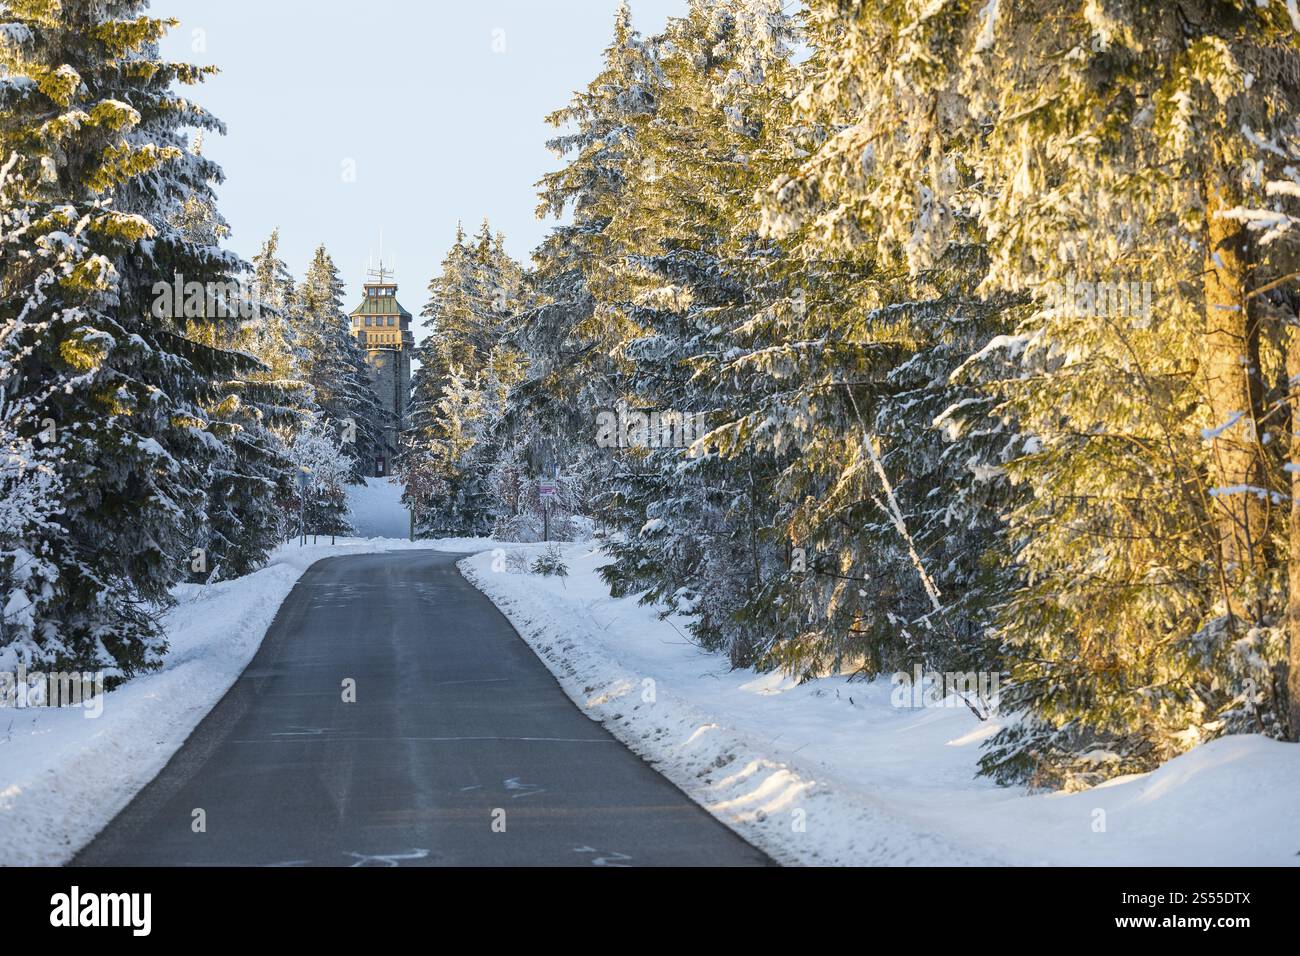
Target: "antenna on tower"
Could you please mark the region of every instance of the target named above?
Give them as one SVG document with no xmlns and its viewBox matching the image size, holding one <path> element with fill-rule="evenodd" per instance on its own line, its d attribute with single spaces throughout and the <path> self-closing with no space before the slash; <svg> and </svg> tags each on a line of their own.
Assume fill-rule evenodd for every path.
<svg viewBox="0 0 1300 956">
<path fill-rule="evenodd" d="M 370 266 L 367 271 L 368 276 L 377 281 L 376 284 L 383 285 L 388 284 L 390 279 L 395 278 L 395 270 L 390 268 L 385 268 L 383 257 L 383 234 L 381 227 L 379 236 L 380 247 L 379 260 L 377 270 L 373 265 L 373 258 Z"/>
</svg>

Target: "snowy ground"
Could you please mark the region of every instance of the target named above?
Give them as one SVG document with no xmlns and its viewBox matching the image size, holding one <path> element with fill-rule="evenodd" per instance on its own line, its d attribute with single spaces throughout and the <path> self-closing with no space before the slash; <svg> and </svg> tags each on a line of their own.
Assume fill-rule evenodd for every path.
<svg viewBox="0 0 1300 956">
<path fill-rule="evenodd" d="M 729 670 L 726 660 L 692 646 L 681 620 L 663 620 L 631 599 L 613 600 L 595 572 L 605 559 L 589 545 L 569 545 L 567 580 L 512 572 L 500 553 L 485 552 L 460 563 L 465 575 L 492 598 L 556 675 L 575 702 L 733 828 L 781 862 L 823 864 L 1299 865 L 1300 852 L 1300 747 L 1251 735 L 1221 739 L 1170 762 L 1158 770 L 1078 793 L 1031 795 L 974 778 L 980 742 L 998 729 L 961 706 L 894 708 L 889 680 L 866 684 L 835 677 L 800 686 L 779 675 Z M 532 554 L 541 546 L 503 546 Z"/>
<path fill-rule="evenodd" d="M 373 538 L 280 548 L 266 568 L 234 582 L 177 588 L 178 604 L 163 618 L 172 647 L 165 667 L 106 695 L 101 716 L 89 720 L 80 709 L 0 708 L 0 865 L 64 863 L 156 774 L 251 660 L 281 603 L 307 567 L 323 557 L 413 548 L 482 552 L 461 563 L 466 576 L 497 602 L 578 704 L 738 832 L 782 862 L 868 864 L 1300 864 L 1300 747 L 1248 736 L 1217 741 L 1148 774 L 1073 795 L 1028 795 L 973 778 L 979 742 L 997 728 L 977 721 L 964 707 L 901 709 L 891 706 L 888 682 L 865 685 L 832 678 L 800 687 L 777 675 L 729 671 L 725 660 L 692 646 L 680 620 L 665 620 L 631 600 L 613 600 L 595 573 L 603 558 L 588 545 L 564 545 L 571 573 L 565 581 L 517 572 L 505 552 L 538 553 L 542 545 L 503 545 L 480 538 L 408 543 L 399 486 L 377 479 L 352 494 L 357 526 Z"/>
<path fill-rule="evenodd" d="M 311 563 L 332 556 L 416 548 L 470 552 L 494 545 L 482 539 L 446 539 L 435 542 L 382 539 L 340 539 L 333 547 L 322 537 L 317 545 L 286 544 L 276 552 L 268 566 L 244 578 L 206 586 L 182 585 L 173 592 L 179 603 L 163 617 L 171 648 L 163 669 L 135 679 L 105 696 L 99 717 L 86 717 L 90 710 L 74 708 L 0 708 L 0 865 L 57 865 L 69 859 L 149 782 L 232 684 L 255 653 L 284 598 Z M 388 487 L 371 492 L 380 502 L 365 502 L 366 521 L 380 523 L 398 518 Z"/>
</svg>

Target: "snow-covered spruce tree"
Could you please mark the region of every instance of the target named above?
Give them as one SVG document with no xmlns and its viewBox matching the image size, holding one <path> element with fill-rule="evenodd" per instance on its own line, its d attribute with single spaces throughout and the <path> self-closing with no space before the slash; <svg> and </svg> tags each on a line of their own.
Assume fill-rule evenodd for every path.
<svg viewBox="0 0 1300 956">
<path fill-rule="evenodd" d="M 24 235 L 74 245 L 79 266 L 45 288 L 40 320 L 19 327 L 12 360 L 4 371 L 6 402 L 32 402 L 19 434 L 32 441 L 35 423 L 51 420 L 57 454 L 51 463 L 62 486 L 60 533 L 28 540 L 28 550 L 48 544 L 42 556 L 56 572 L 26 651 L 44 664 L 105 670 L 110 683 L 157 664 L 165 645 L 151 613 L 169 600 L 169 586 L 183 573 L 203 529 L 205 470 L 221 444 L 207 428 L 202 406 L 213 396 L 208 383 L 235 372 L 243 360 L 185 338 L 190 321 L 182 315 L 152 315 L 157 285 L 181 274 L 188 281 L 226 281 L 238 263 L 209 244 L 189 242 L 175 223 L 182 203 L 189 196 L 207 197 L 220 169 L 187 147 L 186 128 L 220 128 L 219 122 L 176 93 L 174 85 L 199 82 L 210 70 L 160 60 L 156 43 L 169 24 L 141 14 L 142 2 L 34 1 L 7 5 L 0 47 L 0 155 L 18 154 L 24 201 L 34 203 L 41 227 Z M 7 298 L 6 322 L 22 314 L 29 288 L 49 261 L 36 252 L 5 262 L 4 283 L 22 299 Z"/>
<path fill-rule="evenodd" d="M 755 398 L 737 377 L 724 373 L 725 356 L 737 345 L 734 333 L 762 305 L 754 284 L 773 251 L 758 239 L 752 196 L 792 154 L 781 117 L 793 24 L 776 2 L 692 2 L 685 17 L 670 19 L 657 45 L 657 69 L 663 77 L 654 114 L 634 117 L 626 196 L 605 231 L 624 252 L 598 296 L 634 329 L 617 353 L 626 366 L 628 414 L 651 417 L 647 428 L 632 427 L 627 449 L 617 451 L 613 490 L 603 511 L 625 534 L 610 541 L 614 561 L 601 570 L 616 594 L 642 592 L 644 600 L 694 612 L 692 630 L 704 646 L 725 649 L 735 664 L 753 663 L 762 646 L 744 614 L 768 578 L 786 568 L 786 544 L 774 533 L 773 460 L 745 446 L 720 450 L 694 431 L 696 423 L 722 424 L 748 412 Z M 684 442 L 669 434 L 679 419 L 691 426 Z"/>
<path fill-rule="evenodd" d="M 1024 717 L 995 738 L 982 767 L 999 778 L 1072 785 L 1149 767 L 1227 729 L 1279 730 L 1272 689 L 1281 636 L 1280 454 L 1276 392 L 1284 364 L 1251 288 L 1271 278 L 1243 226 L 1219 215 L 1256 189 L 1247 160 L 1251 130 L 1267 135 L 1295 114 L 1296 37 L 1283 6 L 1117 2 L 944 5 L 921 11 L 889 3 L 820 3 L 820 14 L 841 19 L 845 33 L 838 57 L 847 73 L 883 77 L 882 93 L 864 106 L 897 103 L 887 131 L 868 123 L 839 137 L 841 156 L 869 159 L 878 185 L 868 196 L 883 214 L 876 242 L 903 250 L 915 272 L 945 253 L 966 216 L 978 222 L 988 249 L 983 291 L 1025 295 L 1033 302 L 1014 336 L 995 339 L 986 355 L 1015 368 L 998 380 L 999 417 L 1016 423 L 1023 452 L 1005 465 L 1023 492 L 1010 515 L 1011 564 L 1021 581 L 999 618 L 1013 682 L 1002 701 Z M 853 208 L 824 217 L 821 228 L 852 230 Z"/>
<path fill-rule="evenodd" d="M 363 353 L 349 327 L 343 304 L 343 285 L 334 262 L 323 245 L 317 248 L 304 278 L 295 291 L 292 309 L 302 351 L 302 375 L 312 388 L 315 403 L 340 437 L 348 444 L 355 464 L 354 481 L 362 480 L 363 463 L 373 462 L 378 456 L 383 414 L 371 385 L 371 374 Z"/>
<path fill-rule="evenodd" d="M 254 378 L 265 367 L 256 367 L 235 377 L 226 376 L 217 382 L 218 397 L 205 406 L 212 433 L 222 439 L 224 447 L 208 469 L 207 485 L 206 526 L 198 544 L 202 547 L 202 562 L 191 561 L 191 577 L 202 583 L 244 576 L 264 565 L 271 551 L 288 535 L 289 509 L 294 477 L 285 442 L 278 429 L 300 422 L 300 410 L 285 407 L 285 390 Z M 216 329 L 218 342 L 230 340 Z"/>
<path fill-rule="evenodd" d="M 296 479 L 293 489 L 294 507 L 302 509 L 296 512 L 306 535 L 348 535 L 355 532 L 348 519 L 347 484 L 353 480 L 357 465 L 350 446 L 339 433 L 336 423 L 320 412 L 312 411 L 288 441 L 287 453 Z M 305 481 L 297 480 L 298 475 L 306 476 Z"/>
<path fill-rule="evenodd" d="M 430 284 L 430 300 L 421 314 L 431 321 L 432 332 L 416 349 L 420 366 L 413 378 L 409 424 L 397 466 L 405 484 L 404 501 L 414 510 L 417 534 L 487 534 L 495 518 L 489 478 L 499 448 L 494 429 L 503 411 L 504 396 L 523 374 L 520 359 L 506 340 L 509 321 L 523 294 L 523 271 L 504 251 L 502 236 L 493 234 L 486 219 L 477 235 L 469 242 L 460 228 L 440 274 Z"/>
<path fill-rule="evenodd" d="M 211 384 L 213 393 L 204 404 L 210 431 L 222 441 L 219 451 L 207 465 L 205 527 L 190 561 L 190 577 L 201 583 L 246 575 L 262 566 L 273 549 L 285 539 L 287 526 L 284 506 L 292 490 L 293 474 L 284 442 L 276 430 L 298 420 L 289 390 L 266 380 L 270 369 L 244 350 L 252 346 L 259 316 L 253 290 L 246 287 L 227 289 L 222 305 L 188 331 L 190 338 L 206 348 L 237 351 L 242 357 L 239 364 Z M 227 225 L 208 199 L 192 195 L 184 201 L 178 219 L 179 229 L 189 242 L 215 247 L 230 233 Z"/>
<path fill-rule="evenodd" d="M 519 515 L 519 497 L 512 490 L 517 483 L 532 483 L 535 497 L 538 478 L 582 469 L 586 477 L 579 482 L 585 486 L 605 471 L 606 460 L 591 456 L 593 434 L 591 409 L 599 407 L 594 397 L 608 387 L 608 377 L 594 370 L 602 364 L 595 343 L 581 344 L 564 338 L 557 324 L 547 320 L 568 321 L 570 309 L 590 309 L 590 298 L 579 305 L 572 296 L 587 296 L 580 271 L 568 271 L 554 283 L 540 281 L 534 272 L 527 275 L 525 301 L 542 303 L 524 308 L 511 317 L 501 348 L 513 363 L 513 385 L 503 394 L 493 438 L 499 448 L 496 459 L 504 480 L 493 479 L 493 487 L 501 492 L 497 500 L 500 516 L 505 520 L 494 535 L 505 540 L 531 540 L 530 533 L 510 520 Z M 571 358 L 585 364 L 589 375 L 576 377 Z M 579 510 L 590 510 L 592 499 L 582 499 Z"/>
<path fill-rule="evenodd" d="M 484 418 L 483 393 L 457 369 L 453 369 L 437 401 L 428 406 L 420 406 L 420 419 L 414 417 L 401 465 L 405 488 L 404 499 L 415 506 L 415 529 L 418 536 L 476 535 L 489 533 L 495 517 L 489 481 L 492 463 L 481 458 L 489 425 Z"/>
<path fill-rule="evenodd" d="M 58 631 L 47 623 L 50 606 L 59 598 L 60 577 L 59 559 L 70 550 L 58 517 L 62 511 L 63 488 L 56 431 L 51 430 L 44 409 L 53 382 L 43 391 L 24 390 L 18 375 L 22 353 L 42 334 L 44 326 L 80 308 L 76 297 L 51 288 L 77 274 L 89 279 L 96 270 L 79 230 L 65 231 L 66 221 L 43 213 L 41 205 L 24 198 L 24 186 L 18 178 L 19 157 L 15 152 L 0 169 L 0 264 L 4 283 L 0 288 L 0 481 L 0 671 L 13 672 L 16 668 L 69 655 Z M 81 292 L 93 300 L 100 290 L 92 283 Z M 68 280 L 68 292 L 78 289 L 78 284 Z M 48 290 L 56 292 L 53 303 Z"/>
<path fill-rule="evenodd" d="M 313 390 L 306 379 L 308 353 L 300 324 L 304 317 L 298 308 L 293 277 L 288 265 L 279 257 L 279 230 L 275 228 L 252 259 L 252 287 L 256 300 L 256 318 L 243 329 L 244 349 L 257 358 L 264 368 L 252 376 L 252 384 L 267 395 L 278 391 L 280 404 L 266 410 L 266 420 L 282 445 L 286 457 L 291 457 L 289 450 L 298 435 L 308 428 L 318 411 Z M 280 484 L 279 499 L 285 528 L 297 527 L 298 519 L 297 472 L 291 467 Z"/>
<path fill-rule="evenodd" d="M 307 358 L 300 331 L 296 326 L 294 281 L 287 264 L 279 255 L 279 229 L 274 229 L 253 258 L 253 284 L 258 306 L 258 320 L 245 328 L 248 338 L 247 349 L 268 367 L 267 380 L 284 382 L 286 386 L 304 393 L 303 404 L 309 403 L 311 397 L 304 392 L 303 373 Z"/>
<path fill-rule="evenodd" d="M 923 261 L 885 235 L 887 160 L 893 150 L 922 156 L 926 145 L 910 137 L 904 107 L 879 64 L 892 60 L 880 11 L 856 19 L 845 10 L 826 5 L 813 9 L 806 35 L 811 53 L 800 69 L 792 132 L 806 157 L 776 177 L 763 200 L 761 233 L 782 241 L 766 272 L 765 307 L 749 322 L 726 366 L 758 400 L 753 410 L 717 436 L 723 449 L 751 448 L 776 456 L 782 466 L 776 489 L 783 506 L 779 524 L 790 542 L 791 572 L 771 578 L 754 609 L 753 626 L 770 637 L 769 655 L 800 674 L 843 668 L 867 675 L 894 670 L 970 670 L 996 667 L 988 627 L 1006 574 L 998 566 L 1000 527 L 997 505 L 1008 494 L 1001 463 L 1018 452 L 1015 435 L 1002 435 L 1000 422 L 984 420 L 993 400 L 974 383 L 954 382 L 952 374 L 1004 324 L 1005 297 L 984 302 L 975 289 L 986 268 L 980 235 L 969 217 L 948 223 L 953 235 L 946 249 Z"/>
<path fill-rule="evenodd" d="M 540 181 L 538 217 L 572 218 L 554 227 L 533 255 L 534 266 L 530 279 L 536 306 L 519 311 L 511 323 L 512 342 L 528 357 L 526 376 L 511 393 L 503 424 L 509 444 L 518 449 L 533 476 L 582 468 L 604 475 L 605 460 L 592 455 L 597 410 L 613 408 L 620 397 L 618 347 L 632 330 L 622 313 L 591 293 L 608 285 L 610 271 L 623 257 L 607 228 L 624 200 L 634 118 L 652 116 L 661 82 L 652 46 L 634 30 L 628 5 L 621 2 L 600 73 L 565 106 L 546 118 L 561 133 L 546 144 L 565 163 Z"/>
<path fill-rule="evenodd" d="M 462 375 L 477 376 L 486 369 L 493 351 L 503 339 L 507 321 L 517 305 L 522 285 L 522 269 L 504 252 L 500 235 L 494 236 L 489 223 L 485 219 L 478 233 L 469 240 L 458 226 L 456 239 L 443 264 L 441 274 L 432 280 L 429 287 L 429 299 L 421 315 L 430 322 L 433 331 L 418 348 L 417 356 L 421 364 L 419 381 L 435 397 L 456 369 Z"/>
<path fill-rule="evenodd" d="M 1049 306 L 1027 326 L 1026 363 L 1049 362 L 1048 386 L 1026 396 L 1009 389 L 1029 430 L 1042 435 L 1043 453 L 1018 470 L 1036 497 L 1013 517 L 1021 559 L 1034 581 L 1010 608 L 1008 631 L 1015 683 L 1010 703 L 1027 705 L 1029 717 L 996 739 L 984 767 L 996 774 L 1087 782 L 1108 774 L 1146 768 L 1226 731 L 1281 732 L 1277 688 L 1284 631 L 1283 516 L 1277 505 L 1287 426 L 1285 372 L 1277 314 L 1252 293 L 1278 276 L 1241 224 L 1219 214 L 1263 193 L 1251 139 L 1291 125 L 1299 104 L 1300 39 L 1281 5 L 1236 8 L 1210 3 L 1153 11 L 1146 4 L 1114 4 L 1068 26 L 997 81 L 1008 94 L 996 115 L 986 175 L 1002 192 L 986 212 L 994 263 L 989 281 L 1010 285 L 1033 271 L 1065 288 L 1073 276 L 1093 284 L 1093 298 Z M 1079 59 L 1044 88 L 1040 77 L 1064 50 Z M 1096 70 L 1112 62 L 1126 64 L 1126 83 L 1102 84 Z M 1054 239 L 1072 240 L 1083 216 L 1084 235 L 1067 258 L 1051 249 Z M 1152 305 L 1133 308 L 1133 281 L 1150 282 Z M 1017 117 L 1016 107 L 1048 99 L 1041 115 Z M 1096 140 L 1091 150 L 1068 153 L 1062 147 L 1085 138 Z M 1063 500 L 1053 514 L 1037 504 L 1045 494 Z M 1042 148 L 1013 161 L 1027 137 Z M 1114 295 L 1115 283 L 1128 280 L 1130 295 Z"/>
</svg>

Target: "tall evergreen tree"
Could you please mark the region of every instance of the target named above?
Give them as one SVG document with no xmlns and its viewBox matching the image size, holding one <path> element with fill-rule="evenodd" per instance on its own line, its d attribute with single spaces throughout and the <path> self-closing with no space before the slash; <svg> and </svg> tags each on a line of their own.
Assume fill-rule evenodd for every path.
<svg viewBox="0 0 1300 956">
<path fill-rule="evenodd" d="M 1257 307 L 1280 333 L 1285 357 L 1286 386 L 1278 389 L 1276 398 L 1279 427 L 1290 428 L 1290 441 L 1287 449 L 1290 503 L 1287 526 L 1287 627 L 1289 647 L 1286 665 L 1286 716 L 1292 740 L 1300 741 L 1300 559 L 1300 474 L 1300 429 L 1296 429 L 1295 391 L 1300 381 L 1300 292 L 1295 281 L 1300 275 L 1300 118 L 1288 125 L 1283 122 L 1267 140 L 1254 133 L 1257 159 L 1246 163 L 1257 191 L 1261 187 L 1265 198 L 1256 195 L 1243 200 L 1244 204 L 1221 214 L 1245 225 L 1257 253 L 1267 261 L 1269 270 L 1276 278 L 1256 286 L 1248 296 L 1260 299 Z"/>
<path fill-rule="evenodd" d="M 493 518 L 489 481 L 491 463 L 483 460 L 481 455 L 486 434 L 481 391 L 458 369 L 453 369 L 434 404 L 421 408 L 431 424 L 412 432 L 401 466 L 405 489 L 404 498 L 415 506 L 415 530 L 418 535 L 426 536 L 486 534 L 492 526 Z"/>
<path fill-rule="evenodd" d="M 293 496 L 297 520 L 290 522 L 306 535 L 351 535 L 355 530 L 348 519 L 348 506 L 345 485 L 352 480 L 358 465 L 350 450 L 351 442 L 346 442 L 333 421 L 317 411 L 311 411 L 288 441 L 287 455 L 293 467 L 295 478 Z"/>
<path fill-rule="evenodd" d="M 663 83 L 654 114 L 633 118 L 633 158 L 626 196 L 606 231 L 625 254 L 606 266 L 612 279 L 598 294 L 634 329 L 617 351 L 628 370 L 628 405 L 639 415 L 664 414 L 720 425 L 747 413 L 755 396 L 734 375 L 723 373 L 724 357 L 738 344 L 733 333 L 753 317 L 764 296 L 755 285 L 773 252 L 757 239 L 752 197 L 787 154 L 786 130 L 771 111 L 780 111 L 794 25 L 775 2 L 733 3 L 696 0 L 685 17 L 671 19 L 655 45 Z M 608 509 L 625 533 L 610 544 L 616 560 L 602 570 L 616 593 L 644 592 L 644 599 L 695 609 L 694 631 L 706 646 L 726 648 L 736 663 L 752 663 L 758 656 L 756 636 L 743 612 L 767 579 L 784 567 L 785 545 L 774 535 L 773 460 L 748 448 L 718 449 L 712 438 L 687 451 L 674 436 L 652 435 L 648 446 L 622 452 Z"/>
<path fill-rule="evenodd" d="M 239 577 L 260 568 L 287 532 L 285 507 L 292 493 L 294 478 L 285 443 L 277 430 L 298 420 L 292 393 L 301 387 L 268 380 L 270 367 L 249 357 L 237 376 L 226 376 L 212 384 L 214 395 L 205 406 L 211 430 L 224 445 L 207 466 L 205 528 L 190 562 L 191 578 L 203 582 Z M 260 312 L 256 288 L 245 285 L 226 289 L 220 302 L 211 302 L 214 314 L 189 329 L 189 337 L 210 348 L 245 351 L 257 337 Z M 178 228 L 190 242 L 215 247 L 229 235 L 229 227 L 208 198 L 192 195 L 184 201 L 177 219 Z M 191 151 L 201 152 L 201 139 L 196 138 Z M 240 275 L 247 275 L 249 265 L 240 263 Z"/>
<path fill-rule="evenodd" d="M 277 227 L 264 242 L 252 261 L 254 287 L 258 302 L 258 321 L 248 327 L 247 350 L 258 357 L 268 368 L 267 380 L 284 382 L 301 391 L 303 367 L 307 358 L 299 330 L 295 325 L 294 280 L 286 262 L 279 255 L 279 231 Z"/>
<path fill-rule="evenodd" d="M 78 235 L 78 263 L 42 289 L 42 321 L 12 327 L 21 344 L 3 373 L 7 401 L 34 401 L 19 434 L 29 439 L 37 422 L 53 421 L 56 470 L 63 488 L 60 534 L 48 536 L 44 558 L 59 574 L 48 586 L 42 623 L 27 651 L 54 664 L 107 671 L 110 682 L 156 664 L 165 645 L 149 609 L 169 601 L 169 587 L 187 567 L 193 543 L 202 537 L 205 465 L 220 453 L 220 442 L 208 429 L 204 406 L 213 396 L 210 382 L 235 374 L 247 360 L 186 338 L 192 320 L 165 308 L 155 310 L 157 286 L 180 274 L 187 281 L 228 281 L 237 261 L 208 244 L 189 241 L 177 224 L 186 198 L 209 196 L 220 169 L 188 147 L 186 129 L 219 129 L 221 124 L 174 90 L 201 80 L 212 70 L 162 60 L 157 45 L 168 23 L 141 14 L 144 3 L 34 0 L 9 7 L 0 42 L 0 154 L 20 157 L 16 168 L 35 219 L 49 224 L 25 233 L 26 239 Z M 19 298 L 8 298 L 8 322 L 22 314 L 33 277 L 49 262 L 39 257 L 5 261 L 4 280 Z"/>
<path fill-rule="evenodd" d="M 0 171 L 0 263 L 4 278 L 0 298 L 3 333 L 0 343 L 0 668 L 7 672 L 70 654 L 61 632 L 46 619 L 60 598 L 60 561 L 71 549 L 66 528 L 59 522 L 64 492 L 57 437 L 45 412 L 50 392 L 62 383 L 53 380 L 41 390 L 22 389 L 16 373 L 22 354 L 52 324 L 81 308 L 78 300 L 82 295 L 94 301 L 102 290 L 94 283 L 72 295 L 75 285 L 51 299 L 48 291 L 78 273 L 89 279 L 91 251 L 78 231 L 64 233 L 66 223 L 27 197 L 18 173 L 19 156 L 13 153 Z"/>
<path fill-rule="evenodd" d="M 770 302 L 745 328 L 748 338 L 727 366 L 761 402 L 730 428 L 723 447 L 763 450 L 781 461 L 777 492 L 784 503 L 778 524 L 789 539 L 792 569 L 771 581 L 752 609 L 753 626 L 772 637 L 768 653 L 785 666 L 808 673 L 845 667 L 867 676 L 889 671 L 990 669 L 997 665 L 989 626 L 1006 578 L 997 567 L 1001 505 L 1009 491 L 1002 466 L 1009 442 L 995 423 L 983 420 L 995 402 L 974 382 L 955 377 L 969 356 L 1002 330 L 1007 302 L 978 294 L 984 267 L 981 239 L 967 219 L 950 222 L 952 242 L 940 255 L 921 256 L 921 250 L 884 241 L 881 169 L 874 158 L 897 147 L 911 154 L 923 147 L 907 139 L 880 63 L 888 28 L 873 20 L 819 10 L 809 20 L 810 57 L 801 65 L 789 125 L 804 160 L 780 169 L 764 198 L 760 233 L 781 243 L 767 274 Z"/>
<path fill-rule="evenodd" d="M 430 282 L 430 300 L 421 314 L 431 322 L 431 334 L 418 346 L 415 357 L 421 364 L 413 378 L 409 425 L 397 466 L 406 484 L 404 499 L 414 512 L 418 534 L 487 533 L 496 518 L 488 481 L 499 449 L 494 423 L 501 417 L 505 395 L 523 373 L 516 351 L 504 340 L 511 315 L 518 310 L 523 292 L 523 270 L 505 253 L 502 239 L 485 220 L 479 232 L 469 242 L 460 228 L 440 274 Z"/>
<path fill-rule="evenodd" d="M 541 180 L 538 217 L 572 218 L 554 228 L 534 253 L 531 279 L 536 305 L 520 312 L 512 325 L 513 342 L 528 357 L 527 371 L 507 404 L 504 426 L 520 457 L 534 473 L 585 469 L 584 482 L 609 475 L 612 462 L 591 454 L 595 410 L 613 408 L 619 397 L 620 366 L 616 349 L 632 330 L 623 315 L 591 291 L 608 285 L 610 269 L 620 256 L 607 229 L 626 195 L 635 118 L 653 115 L 660 76 L 653 48 L 634 29 L 628 4 L 622 1 L 616 14 L 614 36 L 605 51 L 602 71 L 563 108 L 548 115 L 547 122 L 562 133 L 546 144 L 566 165 Z"/>
</svg>

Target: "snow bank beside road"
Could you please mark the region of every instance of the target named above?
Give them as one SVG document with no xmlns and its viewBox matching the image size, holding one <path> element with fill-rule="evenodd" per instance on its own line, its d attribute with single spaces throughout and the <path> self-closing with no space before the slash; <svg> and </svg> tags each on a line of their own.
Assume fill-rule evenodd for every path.
<svg viewBox="0 0 1300 956">
<path fill-rule="evenodd" d="M 164 765 L 237 678 L 254 655 L 285 597 L 310 565 L 326 557 L 407 549 L 470 551 L 494 545 L 480 539 L 452 539 L 410 543 L 399 539 L 338 539 L 336 546 L 287 544 L 276 551 L 267 567 L 243 578 L 206 586 L 182 585 L 173 592 L 179 603 L 165 614 L 164 623 L 171 647 L 162 670 L 138 677 L 105 696 L 100 717 L 90 719 L 78 708 L 0 708 L 0 865 L 56 865 L 65 862 L 108 823 Z"/>
<path fill-rule="evenodd" d="M 565 545 L 570 574 L 566 580 L 494 570 L 491 552 L 461 561 L 461 570 L 503 610 L 578 705 L 736 831 L 781 862 L 823 864 L 1298 865 L 1300 854 L 1300 747 L 1253 736 L 1221 738 L 1157 769 L 1078 793 L 1031 795 L 974 777 L 981 742 L 998 729 L 960 705 L 912 709 L 892 707 L 890 682 L 854 683 L 835 677 L 800 686 L 779 675 L 730 670 L 726 660 L 690 644 L 680 620 L 661 620 L 654 609 L 610 597 L 596 570 L 607 560 L 589 545 Z M 502 546 L 535 553 L 541 546 Z"/>
</svg>

